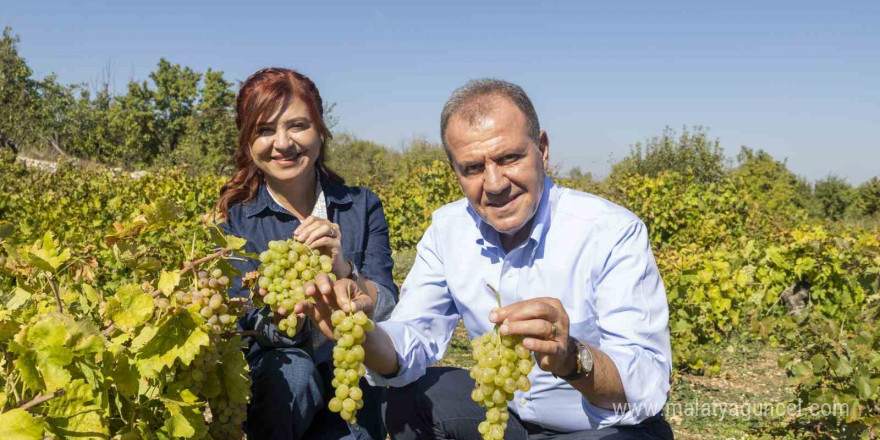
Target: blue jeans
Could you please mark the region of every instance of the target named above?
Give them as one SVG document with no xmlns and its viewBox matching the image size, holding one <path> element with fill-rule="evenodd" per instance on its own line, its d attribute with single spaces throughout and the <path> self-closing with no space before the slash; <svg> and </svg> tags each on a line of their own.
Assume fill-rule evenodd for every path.
<svg viewBox="0 0 880 440">
<path fill-rule="evenodd" d="M 271 348 L 249 353 L 248 360 L 251 368 L 252 390 L 245 429 L 249 439 L 294 440 L 304 439 L 329 440 L 385 440 L 385 434 L 380 411 L 384 389 L 369 386 L 363 378 L 359 386 L 364 392 L 364 407 L 357 412 L 358 426 L 349 425 L 341 419 L 339 415 L 328 410 L 325 405 L 333 397 L 332 378 L 332 366 L 329 361 L 316 365 L 307 351 L 297 348 Z"/>
<path fill-rule="evenodd" d="M 392 440 L 432 439 L 457 440 L 479 440 L 483 437 L 477 431 L 477 425 L 485 419 L 485 411 L 469 397 L 474 384 L 467 370 L 448 367 L 434 367 L 428 368 L 424 377 L 404 387 L 387 389 L 387 402 L 384 406 L 385 423 Z M 525 440 L 591 440 L 595 439 L 614 440 L 673 440 L 673 433 L 663 417 L 655 416 L 635 426 L 624 426 L 562 434 L 522 420 L 511 410 L 504 439 Z"/>
</svg>

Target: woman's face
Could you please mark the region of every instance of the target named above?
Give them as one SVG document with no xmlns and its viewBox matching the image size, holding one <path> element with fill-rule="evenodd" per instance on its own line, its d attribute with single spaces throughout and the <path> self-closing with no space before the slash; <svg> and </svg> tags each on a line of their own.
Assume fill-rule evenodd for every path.
<svg viewBox="0 0 880 440">
<path fill-rule="evenodd" d="M 321 137 L 314 122 L 310 117 L 307 104 L 302 99 L 294 99 L 288 107 L 281 109 L 267 121 L 258 124 L 256 128 L 256 138 L 252 141 L 250 151 L 252 160 L 268 179 L 288 181 L 313 173 L 322 145 Z"/>
</svg>

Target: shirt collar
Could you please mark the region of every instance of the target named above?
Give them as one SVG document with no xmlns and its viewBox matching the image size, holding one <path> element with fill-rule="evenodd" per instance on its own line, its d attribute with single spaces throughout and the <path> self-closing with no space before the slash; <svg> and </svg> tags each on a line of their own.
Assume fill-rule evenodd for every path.
<svg viewBox="0 0 880 440">
<path fill-rule="evenodd" d="M 246 216 L 249 218 L 257 215 L 267 209 L 274 212 L 290 215 L 290 213 L 276 202 L 268 191 L 265 181 L 261 182 L 256 197 L 246 204 Z M 319 170 L 319 176 L 320 182 L 327 204 L 343 205 L 352 203 L 352 199 L 344 185 L 331 181 Z"/>
<path fill-rule="evenodd" d="M 544 178 L 544 187 L 538 207 L 534 215 L 529 236 L 528 241 L 532 246 L 531 252 L 532 258 L 547 234 L 551 218 L 551 214 L 557 193 L 555 185 L 551 179 L 545 175 Z M 500 240 L 500 235 L 491 225 L 476 214 L 469 203 L 467 208 L 468 212 L 476 222 L 483 238 L 483 247 L 491 246 L 499 249 L 503 249 Z"/>
</svg>

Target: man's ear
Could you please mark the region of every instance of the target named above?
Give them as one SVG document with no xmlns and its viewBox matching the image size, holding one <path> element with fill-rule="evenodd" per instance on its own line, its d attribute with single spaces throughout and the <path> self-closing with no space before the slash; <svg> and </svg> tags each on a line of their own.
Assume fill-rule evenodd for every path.
<svg viewBox="0 0 880 440">
<path fill-rule="evenodd" d="M 542 130 L 539 134 L 538 142 L 538 146 L 540 153 L 541 151 L 543 166 L 546 171 L 549 166 L 549 138 L 546 132 Z"/>
</svg>

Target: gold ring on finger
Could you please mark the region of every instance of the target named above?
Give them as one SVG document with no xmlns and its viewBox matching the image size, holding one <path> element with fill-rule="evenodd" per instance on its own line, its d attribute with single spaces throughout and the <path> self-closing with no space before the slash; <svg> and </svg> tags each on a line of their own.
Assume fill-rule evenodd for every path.
<svg viewBox="0 0 880 440">
<path fill-rule="evenodd" d="M 549 339 L 554 339 L 556 335 L 557 330 L 557 326 L 556 323 L 551 323 L 551 330 Z"/>
</svg>

